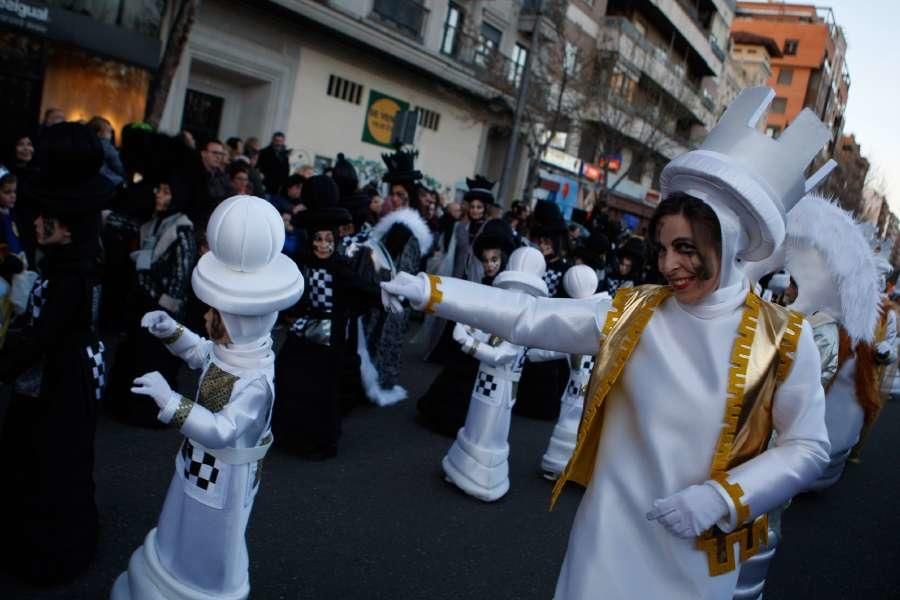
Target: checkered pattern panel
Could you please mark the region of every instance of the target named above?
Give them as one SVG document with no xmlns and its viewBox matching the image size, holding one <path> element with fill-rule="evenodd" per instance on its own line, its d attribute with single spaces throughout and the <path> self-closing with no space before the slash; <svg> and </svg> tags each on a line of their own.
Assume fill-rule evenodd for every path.
<svg viewBox="0 0 900 600">
<path fill-rule="evenodd" d="M 570 396 L 576 396 L 579 394 L 581 387 L 574 381 L 570 380 L 568 383 L 568 389 L 567 391 Z"/>
<path fill-rule="evenodd" d="M 495 380 L 494 375 L 480 371 L 479 371 L 476 383 L 475 392 L 487 398 L 491 398 L 498 388 L 498 384 Z"/>
<path fill-rule="evenodd" d="M 310 275 L 309 288 L 309 297 L 312 308 L 319 310 L 330 311 L 334 308 L 333 299 L 333 278 L 331 273 L 324 269 L 312 269 Z"/>
<path fill-rule="evenodd" d="M 556 296 L 557 291 L 564 274 L 562 271 L 552 270 L 547 270 L 545 273 L 543 278 L 548 288 L 550 297 Z"/>
<path fill-rule="evenodd" d="M 345 236 L 341 239 L 341 243 L 345 250 L 349 248 L 354 244 L 358 245 L 362 245 L 369 239 L 370 235 L 370 230 L 367 229 L 356 234 L 351 236 Z"/>
<path fill-rule="evenodd" d="M 106 371 L 104 359 L 105 346 L 101 340 L 94 344 L 90 345 L 85 348 L 94 383 L 94 391 L 96 400 L 101 400 L 106 386 Z"/>
<path fill-rule="evenodd" d="M 221 465 L 216 457 L 192 445 L 189 439 L 185 439 L 182 449 L 182 454 L 184 461 L 184 478 L 206 492 L 212 492 L 217 482 L 220 472 Z"/>
<path fill-rule="evenodd" d="M 44 305 L 46 301 L 46 292 L 49 282 L 40 277 L 36 279 L 30 295 L 31 313 L 32 319 L 37 320 L 39 319 Z"/>
<path fill-rule="evenodd" d="M 590 371 L 594 368 L 595 360 L 593 356 L 585 356 L 582 360 L 582 364 L 581 368 L 586 371 Z"/>
<path fill-rule="evenodd" d="M 301 334 L 305 326 L 309 320 L 307 317 L 300 317 L 293 322 L 289 331 L 297 335 Z"/>
</svg>

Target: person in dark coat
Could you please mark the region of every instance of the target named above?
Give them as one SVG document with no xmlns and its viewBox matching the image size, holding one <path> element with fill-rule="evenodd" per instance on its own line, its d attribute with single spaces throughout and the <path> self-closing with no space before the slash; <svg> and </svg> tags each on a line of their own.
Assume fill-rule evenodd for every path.
<svg viewBox="0 0 900 600">
<path fill-rule="evenodd" d="M 0 565 L 20 577 L 41 584 L 66 583 L 87 569 L 94 556 L 97 539 L 98 514 L 94 498 L 94 436 L 98 403 L 104 379 L 103 348 L 97 337 L 95 318 L 99 297 L 99 212 L 112 197 L 113 187 L 100 173 L 104 153 L 99 141 L 85 125 L 64 122 L 46 130 L 38 150 L 39 179 L 33 191 L 40 212 L 35 224 L 37 240 L 44 253 L 40 277 L 32 290 L 29 321 L 25 329 L 11 334 L 0 356 L 0 381 L 14 385 L 15 391 L 0 432 L 0 458 L 5 479 L 0 501 L 0 537 L 3 541 Z"/>
<path fill-rule="evenodd" d="M 448 437 L 455 437 L 459 429 L 464 425 L 480 361 L 472 356 L 463 352 L 457 342 L 454 347 L 446 352 L 445 365 L 426 392 L 416 403 L 422 424 Z M 496 275 L 504 270 L 509 256 L 516 247 L 511 227 L 505 220 L 496 219 L 487 221 L 474 241 L 472 255 L 480 261 L 482 275 L 478 282 L 491 286 Z M 456 323 L 449 322 L 447 327 L 451 333 Z"/>
<path fill-rule="evenodd" d="M 130 255 L 134 269 L 124 311 L 120 304 L 118 310 L 126 314 L 126 336 L 121 340 L 116 352 L 116 361 L 110 377 L 110 392 L 106 399 L 106 407 L 112 414 L 128 423 L 144 427 L 159 428 L 166 426 L 158 418 L 158 408 L 152 398 L 130 392 L 134 378 L 150 371 L 159 371 L 169 382 L 176 379 L 182 361 L 170 352 L 141 325 L 141 318 L 148 312 L 162 310 L 178 322 L 185 323 L 190 296 L 192 271 L 197 261 L 196 237 L 193 225 L 183 211 L 189 192 L 180 173 L 180 165 L 163 163 L 164 172 L 147 172 L 147 181 L 153 184 L 153 214 L 138 228 L 139 248 Z"/>
<path fill-rule="evenodd" d="M 276 131 L 272 136 L 270 145 L 260 151 L 257 167 L 264 177 L 264 183 L 267 189 L 272 191 L 281 190 L 288 178 L 290 171 L 289 157 L 290 152 L 285 145 L 285 134 Z"/>
<path fill-rule="evenodd" d="M 288 326 L 287 338 L 277 358 L 275 369 L 276 394 L 280 401 L 273 415 L 273 430 L 278 443 L 306 457 L 320 460 L 336 456 L 341 429 L 341 412 L 340 393 L 348 324 L 367 307 L 380 306 L 380 290 L 376 284 L 363 281 L 353 270 L 349 260 L 337 252 L 339 226 L 350 222 L 351 216 L 338 202 L 338 189 L 331 177 L 321 175 L 310 178 L 303 186 L 302 201 L 310 208 L 298 214 L 294 225 L 306 229 L 309 242 L 295 259 L 306 283 L 303 295 L 297 305 L 283 312 L 283 319 Z"/>
</svg>

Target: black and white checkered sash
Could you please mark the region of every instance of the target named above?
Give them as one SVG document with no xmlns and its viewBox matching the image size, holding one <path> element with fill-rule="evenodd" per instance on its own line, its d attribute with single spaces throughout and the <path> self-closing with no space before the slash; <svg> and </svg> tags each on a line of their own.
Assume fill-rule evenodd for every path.
<svg viewBox="0 0 900 600">
<path fill-rule="evenodd" d="M 88 367 L 90 370 L 94 388 L 95 399 L 99 401 L 102 400 L 106 385 L 105 346 L 103 342 L 98 339 L 89 344 L 84 349 Z"/>
</svg>

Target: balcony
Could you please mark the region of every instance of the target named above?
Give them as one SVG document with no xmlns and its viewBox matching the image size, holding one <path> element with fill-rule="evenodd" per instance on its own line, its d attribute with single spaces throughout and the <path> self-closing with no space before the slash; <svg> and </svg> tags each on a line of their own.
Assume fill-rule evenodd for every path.
<svg viewBox="0 0 900 600">
<path fill-rule="evenodd" d="M 650 78 L 654 83 L 663 89 L 685 107 L 691 115 L 706 126 L 711 127 L 714 122 L 713 108 L 709 106 L 709 101 L 704 98 L 700 88 L 687 79 L 684 66 L 670 61 L 667 53 L 647 40 L 634 26 L 630 21 L 622 17 L 607 17 L 598 38 L 598 46 L 600 50 L 616 53 L 633 67 Z"/>
<path fill-rule="evenodd" d="M 374 0 L 371 16 L 411 38 L 420 41 L 422 40 L 424 28 L 429 14 L 429 9 L 422 4 L 414 0 Z"/>
</svg>

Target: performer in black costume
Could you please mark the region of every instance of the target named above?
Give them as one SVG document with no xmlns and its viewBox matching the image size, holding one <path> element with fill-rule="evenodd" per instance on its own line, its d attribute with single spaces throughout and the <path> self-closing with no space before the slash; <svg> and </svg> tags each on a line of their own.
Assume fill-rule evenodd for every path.
<svg viewBox="0 0 900 600">
<path fill-rule="evenodd" d="M 96 550 L 98 517 L 94 496 L 94 437 L 98 404 L 104 377 L 103 348 L 96 335 L 95 322 L 99 298 L 99 212 L 113 196 L 113 186 L 99 174 L 104 155 L 99 140 L 85 125 L 64 122 L 46 130 L 36 158 L 41 172 L 32 196 L 39 202 L 35 233 L 45 256 L 39 266 L 42 274 L 33 288 L 27 327 L 11 334 L 0 356 L 0 381 L 16 386 L 0 435 L 0 458 L 5 479 L 0 501 L 0 536 L 3 556 L 0 565 L 19 576 L 44 585 L 69 581 L 88 568 Z"/>
<path fill-rule="evenodd" d="M 350 222 L 350 214 L 338 204 L 339 190 L 330 176 L 313 176 L 304 184 L 301 199 L 310 208 L 295 217 L 296 224 L 306 229 L 310 241 L 296 259 L 306 284 L 302 300 L 282 314 L 289 327 L 286 341 L 276 361 L 276 394 L 280 401 L 274 415 L 273 427 L 278 443 L 311 458 L 326 459 L 336 455 L 341 426 L 340 388 L 348 326 L 367 307 L 380 306 L 380 290 L 375 282 L 366 282 L 355 274 L 349 260 L 337 252 L 339 226 Z"/>
</svg>

